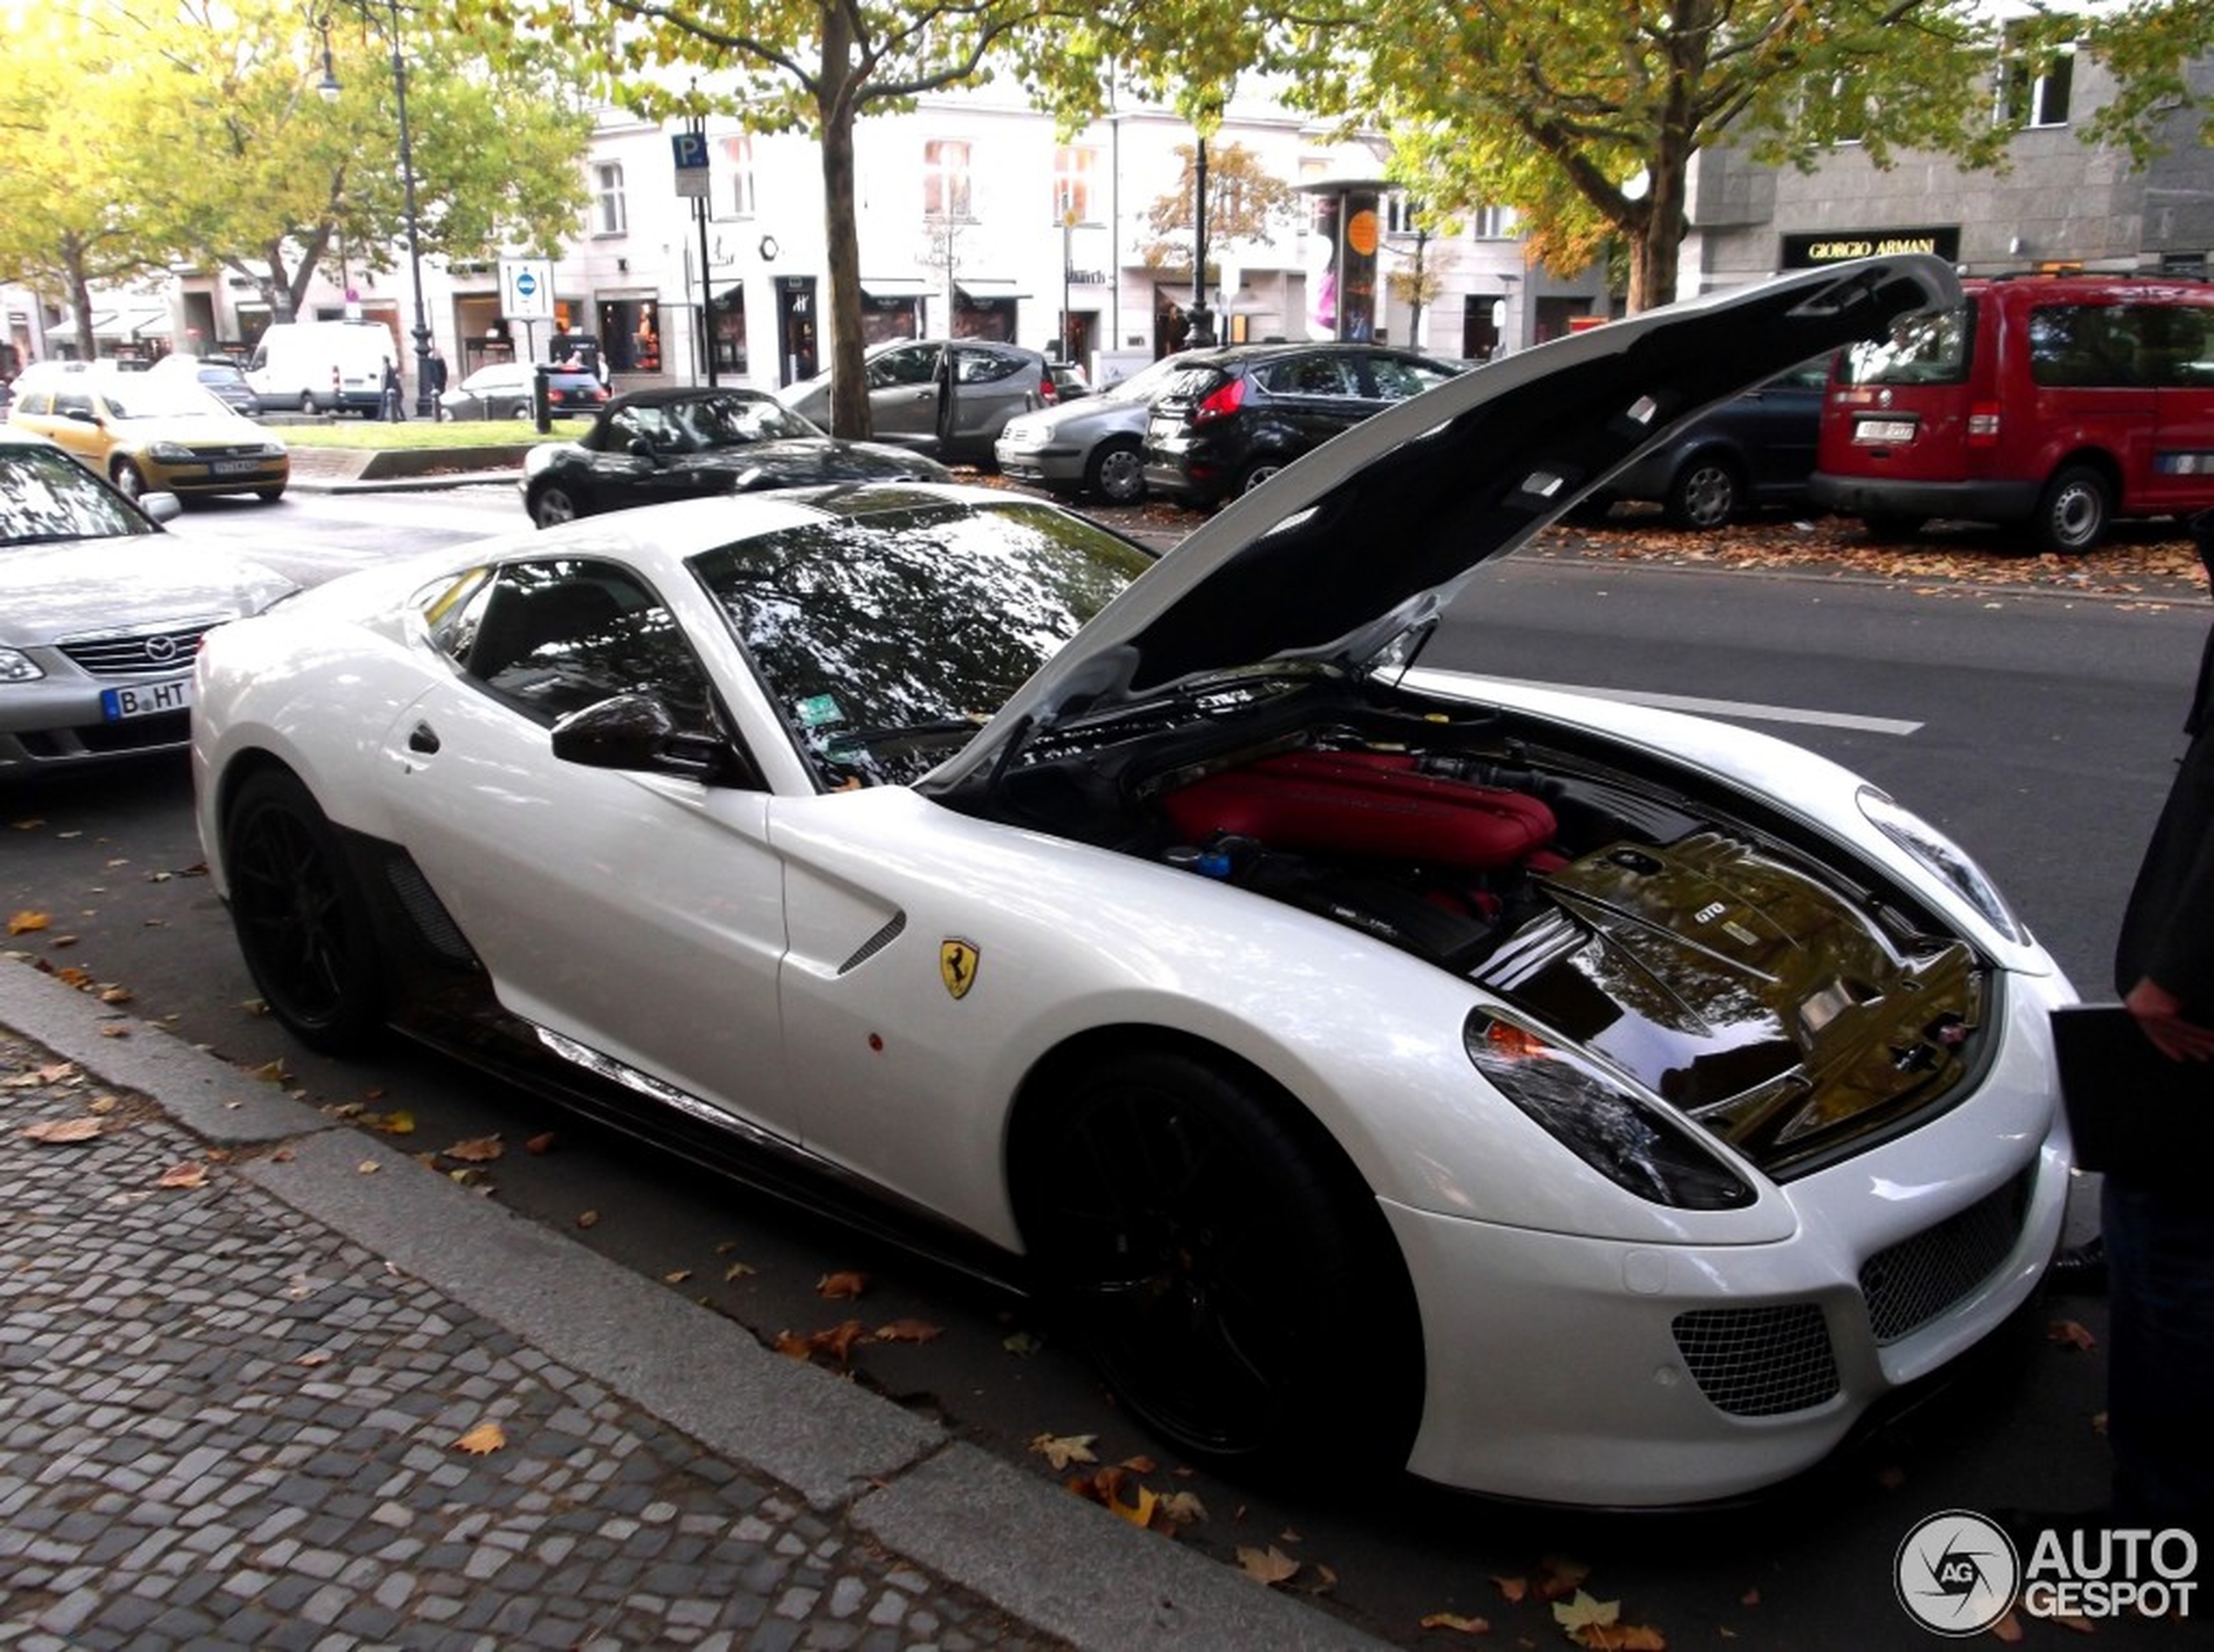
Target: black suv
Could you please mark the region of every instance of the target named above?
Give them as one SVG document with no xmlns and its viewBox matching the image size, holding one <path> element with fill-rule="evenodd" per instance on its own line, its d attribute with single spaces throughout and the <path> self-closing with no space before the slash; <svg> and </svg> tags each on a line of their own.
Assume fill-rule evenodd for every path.
<svg viewBox="0 0 2214 1652">
<path fill-rule="evenodd" d="M 1143 472 L 1149 488 L 1195 503 L 1212 503 L 1247 491 L 1326 440 L 1390 405 L 1447 381 L 1459 368 L 1407 351 L 1371 344 L 1318 343 L 1234 346 L 1194 355 L 1153 400 L 1145 439 Z"/>
</svg>

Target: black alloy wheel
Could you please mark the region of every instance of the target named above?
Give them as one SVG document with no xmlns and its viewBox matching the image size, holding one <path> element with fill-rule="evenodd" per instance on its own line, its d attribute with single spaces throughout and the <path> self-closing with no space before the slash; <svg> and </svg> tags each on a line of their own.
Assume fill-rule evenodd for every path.
<svg viewBox="0 0 2214 1652">
<path fill-rule="evenodd" d="M 576 498 L 566 486 L 559 483 L 549 483 L 540 487 L 531 497 L 530 513 L 533 523 L 541 528 L 555 527 L 575 520 L 583 514 Z"/>
<path fill-rule="evenodd" d="M 1194 1057 L 1164 1050 L 1134 1054 L 1080 1073 L 1041 1105 L 1051 1112 L 1035 1152 L 1024 1150 L 1019 1197 L 1023 1231 L 1055 1304 L 1130 1411 L 1192 1458 L 1259 1474 L 1375 1466 L 1403 1455 L 1421 1400 L 1421 1341 L 1403 1265 L 1369 1193 L 1320 1130 L 1297 1128 L 1254 1086 Z"/>
<path fill-rule="evenodd" d="M 327 1054 L 347 1055 L 372 1044 L 383 1030 L 384 1012 L 381 970 L 368 907 L 347 869 L 337 834 L 305 786 L 288 771 L 266 770 L 245 780 L 225 813 L 224 840 L 233 921 L 250 973 L 272 1014 L 306 1045 Z"/>
</svg>

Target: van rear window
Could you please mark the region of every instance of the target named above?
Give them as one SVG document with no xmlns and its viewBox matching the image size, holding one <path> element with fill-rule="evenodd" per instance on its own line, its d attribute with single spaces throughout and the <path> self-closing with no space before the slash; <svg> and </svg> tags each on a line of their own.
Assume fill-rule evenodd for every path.
<svg viewBox="0 0 2214 1652">
<path fill-rule="evenodd" d="M 1968 365 L 1968 343 L 1973 333 L 1974 300 L 1968 300 L 1960 308 L 1905 317 L 1896 323 L 1887 340 L 1853 344 L 1844 351 L 1838 368 L 1840 381 L 1851 384 L 1911 385 L 1966 383 Z"/>
</svg>

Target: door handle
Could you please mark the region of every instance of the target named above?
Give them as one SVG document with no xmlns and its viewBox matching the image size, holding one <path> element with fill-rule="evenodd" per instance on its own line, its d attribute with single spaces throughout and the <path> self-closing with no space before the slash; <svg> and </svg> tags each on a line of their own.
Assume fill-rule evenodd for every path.
<svg viewBox="0 0 2214 1652">
<path fill-rule="evenodd" d="M 423 754 L 434 754 L 440 750 L 441 743 L 434 730 L 426 723 L 418 722 L 408 735 L 407 744 L 410 751 Z"/>
</svg>

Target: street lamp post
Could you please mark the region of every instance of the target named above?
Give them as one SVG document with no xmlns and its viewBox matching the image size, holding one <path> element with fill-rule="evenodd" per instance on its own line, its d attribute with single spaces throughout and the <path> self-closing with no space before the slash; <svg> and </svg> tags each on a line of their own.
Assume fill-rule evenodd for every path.
<svg viewBox="0 0 2214 1652">
<path fill-rule="evenodd" d="M 414 322 L 412 329 L 417 367 L 416 411 L 420 418 L 435 418 L 437 409 L 431 381 L 431 330 L 428 323 L 423 286 L 417 188 L 406 98 L 406 72 L 401 44 L 398 0 L 385 0 L 397 113 L 398 154 L 404 193 L 404 220 L 411 269 Z M 330 57 L 325 24 L 323 78 L 316 91 L 327 103 L 335 103 L 341 92 Z M 372 0 L 352 0 L 368 21 Z"/>
<path fill-rule="evenodd" d="M 1208 213 L 1206 149 L 1204 133 L 1196 138 L 1194 180 L 1195 208 L 1195 245 L 1190 325 L 1186 343 L 1192 348 L 1211 348 L 1215 344 L 1212 316 L 1206 304 L 1205 282 L 1207 257 L 1207 216 Z"/>
</svg>

